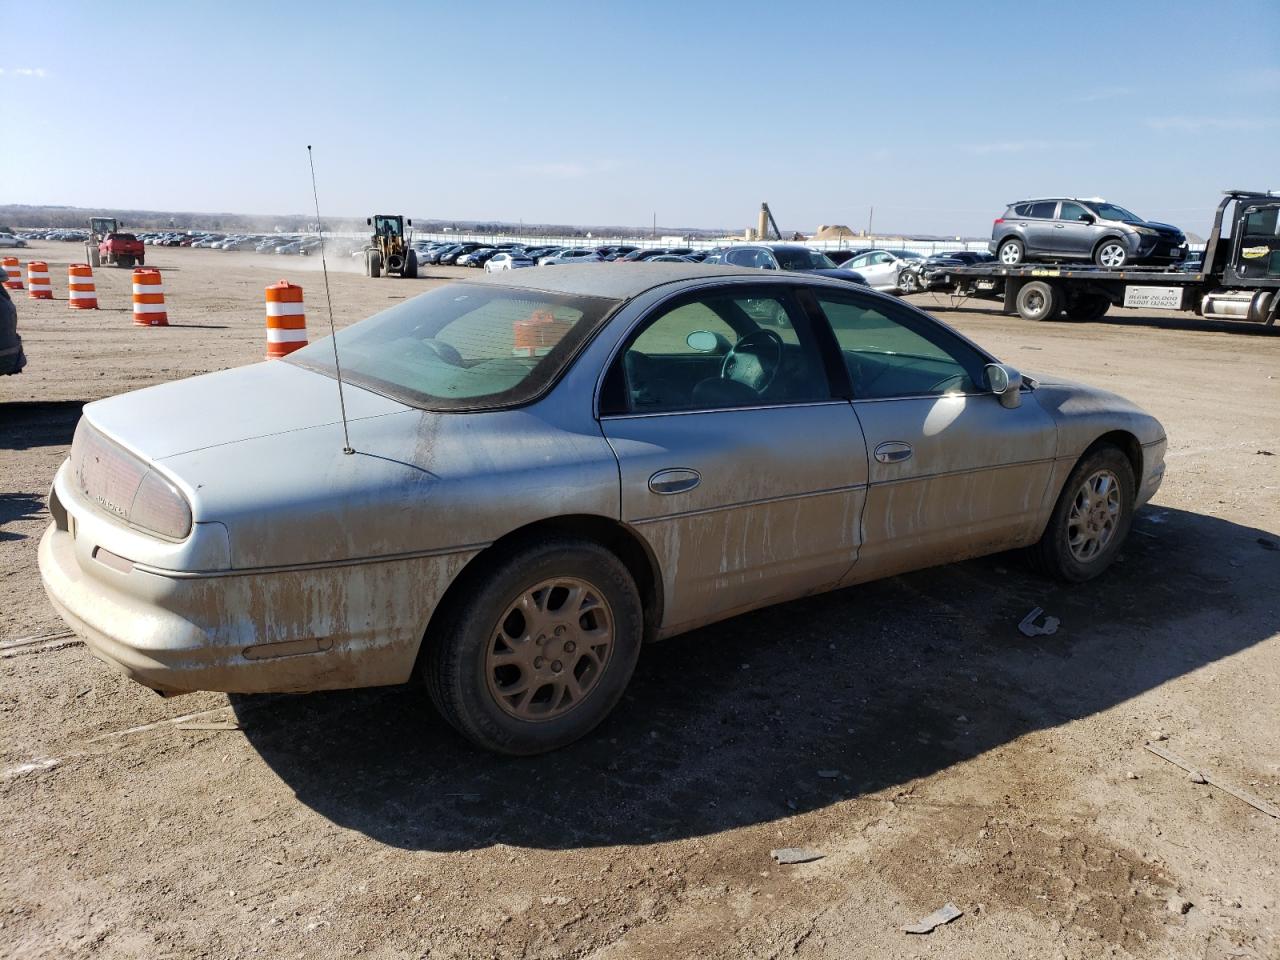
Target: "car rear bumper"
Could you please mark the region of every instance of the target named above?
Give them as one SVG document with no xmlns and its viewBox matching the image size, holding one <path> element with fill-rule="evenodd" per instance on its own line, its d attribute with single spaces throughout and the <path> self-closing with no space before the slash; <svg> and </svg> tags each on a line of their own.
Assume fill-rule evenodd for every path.
<svg viewBox="0 0 1280 960">
<path fill-rule="evenodd" d="M 197 575 L 150 570 L 108 553 L 54 520 L 39 543 L 38 561 L 43 583 L 53 606 L 96 656 L 139 683 L 166 694 L 206 690 L 229 692 L 295 692 L 395 684 L 409 679 L 430 614 L 453 578 L 473 553 L 404 558 L 317 568 Z"/>
</svg>

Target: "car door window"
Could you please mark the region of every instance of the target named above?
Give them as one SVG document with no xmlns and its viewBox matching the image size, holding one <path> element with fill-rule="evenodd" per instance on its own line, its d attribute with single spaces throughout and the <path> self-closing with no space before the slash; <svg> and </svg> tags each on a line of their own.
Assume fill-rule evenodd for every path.
<svg viewBox="0 0 1280 960">
<path fill-rule="evenodd" d="M 1061 206 L 1058 218 L 1065 221 L 1070 221 L 1079 222 L 1087 213 L 1084 207 L 1079 204 L 1073 202 L 1063 201 Z"/>
<path fill-rule="evenodd" d="M 1032 204 L 1028 215 L 1033 218 L 1052 219 L 1054 216 L 1057 205 L 1057 201 L 1040 201 Z"/>
<path fill-rule="evenodd" d="M 823 293 L 817 298 L 835 336 L 851 378 L 856 399 L 880 399 L 977 392 L 985 381 L 986 357 L 939 325 L 907 309 L 891 304 L 849 295 Z"/>
<path fill-rule="evenodd" d="M 602 413 L 657 413 L 810 402 L 832 399 L 819 347 L 807 316 L 797 308 L 789 294 L 753 291 L 751 295 L 740 293 L 698 296 L 667 308 L 641 325 L 617 358 L 603 388 Z"/>
</svg>

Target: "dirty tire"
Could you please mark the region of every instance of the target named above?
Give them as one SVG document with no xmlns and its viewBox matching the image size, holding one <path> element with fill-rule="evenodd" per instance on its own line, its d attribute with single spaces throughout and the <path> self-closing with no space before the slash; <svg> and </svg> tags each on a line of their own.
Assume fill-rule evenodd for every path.
<svg viewBox="0 0 1280 960">
<path fill-rule="evenodd" d="M 407 254 L 402 274 L 403 278 L 416 279 L 418 275 L 418 261 L 416 253 L 411 249 Z"/>
<path fill-rule="evenodd" d="M 483 749 L 511 755 L 531 755 L 558 749 L 584 736 L 606 718 L 621 697 L 637 662 L 643 630 L 643 615 L 637 589 L 626 567 L 613 553 L 592 542 L 564 537 L 531 542 L 484 571 L 432 628 L 425 640 L 420 670 L 429 693 L 439 712 L 457 731 Z M 578 704 L 546 719 L 523 719 L 512 714 L 492 691 L 490 655 L 515 603 L 540 585 L 558 578 L 583 582 L 604 599 L 612 624 L 612 643 L 602 669 Z"/>
<path fill-rule="evenodd" d="M 1063 307 L 1062 298 L 1057 287 L 1053 284 L 1042 281 L 1032 281 L 1023 285 L 1018 291 L 1015 303 L 1018 314 L 1025 320 L 1040 321 L 1053 319 Z"/>
<path fill-rule="evenodd" d="M 1108 311 L 1111 305 L 1109 298 L 1100 294 L 1087 294 L 1075 298 L 1068 303 L 1067 314 L 1068 319 L 1077 322 L 1095 322 L 1103 317 Z"/>
<path fill-rule="evenodd" d="M 373 278 L 377 278 L 381 276 L 381 266 L 382 268 L 381 256 L 375 252 L 367 254 L 366 261 L 366 271 L 367 275 Z"/>
<path fill-rule="evenodd" d="M 1022 263 L 1025 255 L 1024 245 L 1018 239 L 1010 239 L 1002 242 L 998 249 L 997 259 L 1002 265 L 1010 266 Z"/>
<path fill-rule="evenodd" d="M 1106 443 L 1087 452 L 1077 464 L 1064 485 L 1042 538 L 1029 552 L 1032 564 L 1042 573 L 1070 583 L 1081 583 L 1097 577 L 1108 568 L 1124 544 L 1132 523 L 1135 495 L 1135 480 L 1132 466 L 1127 456 L 1115 446 Z M 1070 541 L 1072 513 L 1078 502 L 1078 495 L 1086 482 L 1101 473 L 1109 474 L 1118 481 L 1118 514 L 1114 531 L 1105 545 L 1091 559 L 1081 560 L 1072 549 Z"/>
</svg>

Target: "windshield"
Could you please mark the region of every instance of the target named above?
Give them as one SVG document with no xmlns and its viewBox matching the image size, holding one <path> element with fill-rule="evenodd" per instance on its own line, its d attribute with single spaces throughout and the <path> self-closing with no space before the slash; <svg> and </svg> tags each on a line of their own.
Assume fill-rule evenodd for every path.
<svg viewBox="0 0 1280 960">
<path fill-rule="evenodd" d="M 835 269 L 836 265 L 823 253 L 807 249 L 791 249 L 775 248 L 773 252 L 781 269 L 790 270 Z"/>
<path fill-rule="evenodd" d="M 337 341 L 344 380 L 428 410 L 489 409 L 531 401 L 558 377 L 581 344 L 617 304 L 614 300 L 457 282 L 421 295 L 338 332 Z M 326 338 L 288 355 L 287 361 L 333 376 L 333 344 Z"/>
<path fill-rule="evenodd" d="M 1135 214 L 1117 205 L 1106 203 L 1093 204 L 1093 208 L 1100 218 L 1110 220 L 1125 222 L 1144 223 L 1143 219 Z"/>
</svg>

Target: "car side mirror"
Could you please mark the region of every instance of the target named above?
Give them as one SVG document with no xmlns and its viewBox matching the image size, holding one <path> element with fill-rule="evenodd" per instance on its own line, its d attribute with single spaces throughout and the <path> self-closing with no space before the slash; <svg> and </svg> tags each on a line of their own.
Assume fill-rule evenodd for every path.
<svg viewBox="0 0 1280 960">
<path fill-rule="evenodd" d="M 985 369 L 989 390 L 998 397 L 1002 406 L 1012 409 L 1020 406 L 1021 400 L 1020 393 L 1023 380 L 1022 375 L 1013 367 L 1006 364 L 995 363 L 986 365 Z"/>
<path fill-rule="evenodd" d="M 1078 219 L 1080 221 L 1088 224 L 1092 224 L 1096 222 L 1096 218 L 1090 214 L 1086 213 L 1079 216 Z"/>
</svg>

